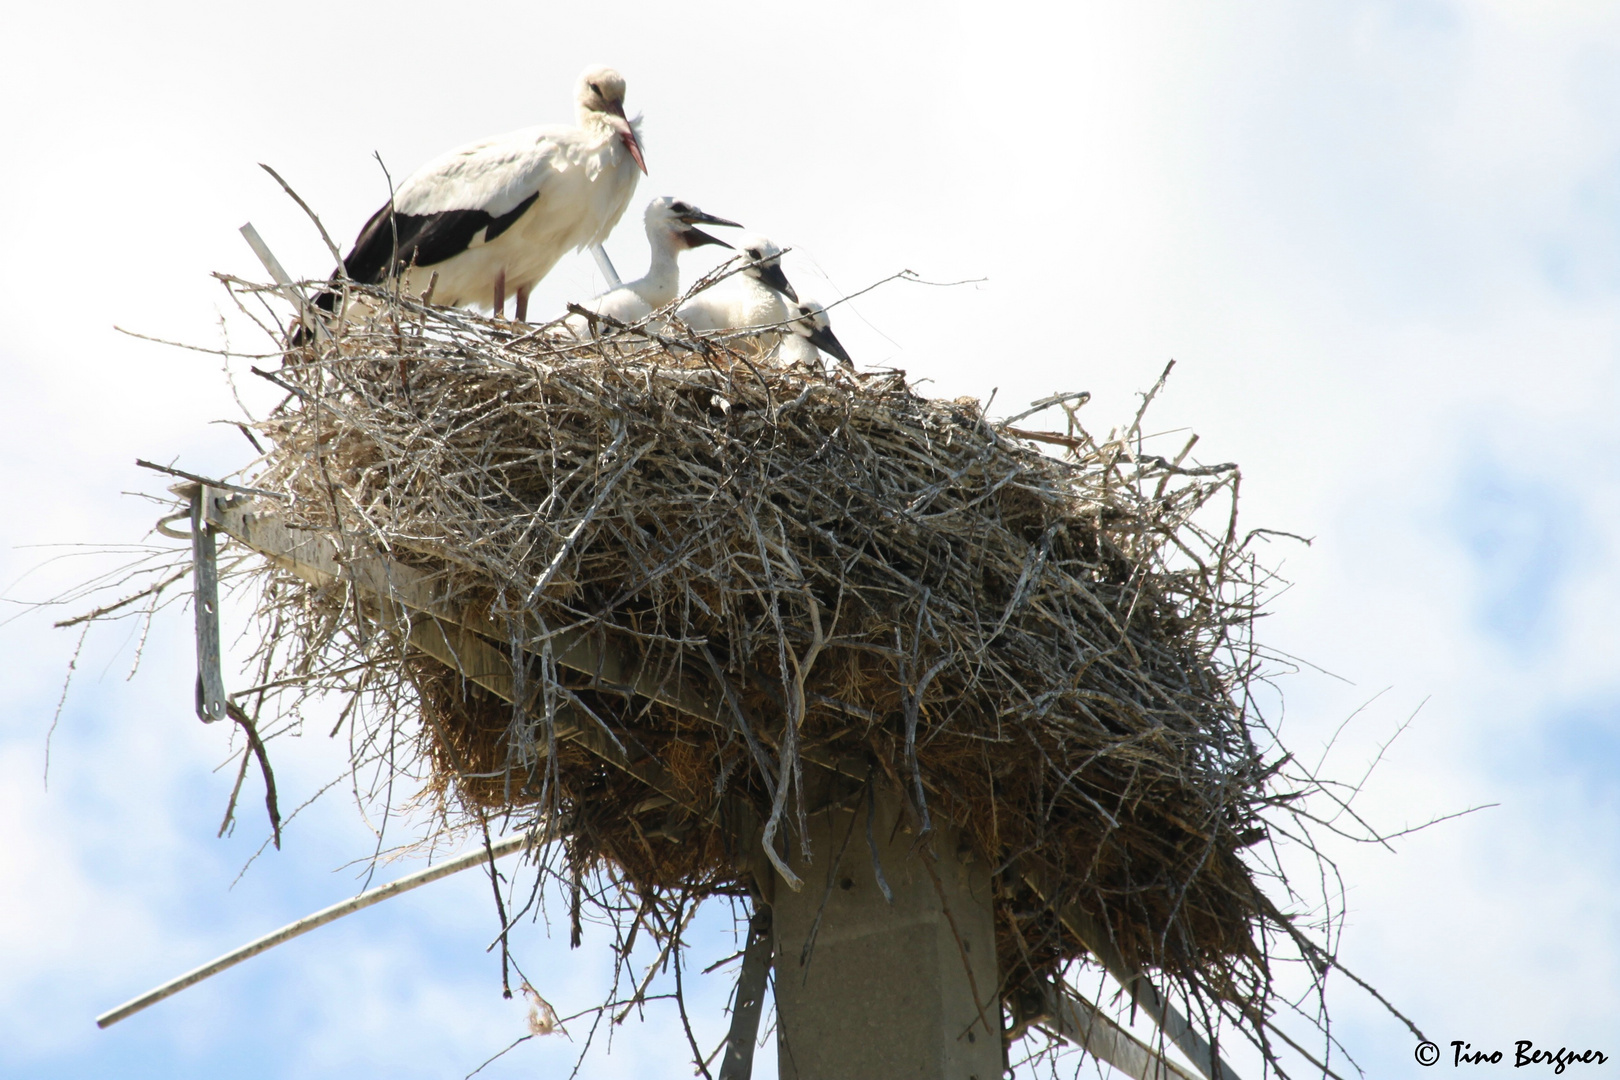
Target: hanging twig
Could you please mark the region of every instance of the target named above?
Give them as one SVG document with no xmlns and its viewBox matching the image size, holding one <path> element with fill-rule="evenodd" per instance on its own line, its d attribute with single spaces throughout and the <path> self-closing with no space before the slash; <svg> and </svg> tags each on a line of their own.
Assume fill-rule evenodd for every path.
<svg viewBox="0 0 1620 1080">
<path fill-rule="evenodd" d="M 233 701 L 226 701 L 226 712 L 243 730 L 247 738 L 249 748 L 258 760 L 266 790 L 265 797 L 267 812 L 272 828 L 274 845 L 279 851 L 281 844 L 281 819 L 278 807 L 275 782 L 266 750 L 254 723 L 244 710 Z"/>
</svg>

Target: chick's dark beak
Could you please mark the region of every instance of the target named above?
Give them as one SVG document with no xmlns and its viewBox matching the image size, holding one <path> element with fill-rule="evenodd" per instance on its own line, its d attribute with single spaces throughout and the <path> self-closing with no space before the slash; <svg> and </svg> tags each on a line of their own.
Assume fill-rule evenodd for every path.
<svg viewBox="0 0 1620 1080">
<path fill-rule="evenodd" d="M 757 267 L 758 277 L 761 282 L 791 300 L 797 302 L 797 295 L 782 270 L 779 262 L 771 262 Z"/>
<path fill-rule="evenodd" d="M 707 224 L 726 227 L 741 228 L 740 224 L 708 213 L 694 208 L 690 212 L 680 216 L 679 220 L 685 225 Z"/>
<path fill-rule="evenodd" d="M 849 355 L 828 326 L 814 327 L 808 336 L 808 340 L 820 350 L 836 358 L 846 366 L 853 369 L 853 362 Z"/>
</svg>

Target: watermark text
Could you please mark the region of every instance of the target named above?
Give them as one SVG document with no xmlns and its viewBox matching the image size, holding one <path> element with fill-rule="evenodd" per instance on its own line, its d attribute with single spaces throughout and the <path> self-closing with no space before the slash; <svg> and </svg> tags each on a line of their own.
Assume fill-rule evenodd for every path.
<svg viewBox="0 0 1620 1080">
<path fill-rule="evenodd" d="M 1564 1046 L 1554 1050 L 1537 1048 L 1531 1040 L 1515 1040 L 1511 1055 L 1500 1049 L 1475 1048 L 1473 1044 L 1464 1040 L 1450 1040 L 1452 1068 L 1480 1065 L 1511 1065 L 1514 1069 L 1538 1065 L 1549 1066 L 1553 1075 L 1562 1075 L 1570 1066 L 1584 1064 L 1605 1064 L 1609 1059 L 1605 1053 L 1596 1049 L 1574 1050 Z M 1418 1044 L 1413 1054 L 1418 1063 L 1426 1067 L 1438 1064 L 1443 1056 L 1439 1047 L 1431 1042 L 1425 1041 Z"/>
</svg>

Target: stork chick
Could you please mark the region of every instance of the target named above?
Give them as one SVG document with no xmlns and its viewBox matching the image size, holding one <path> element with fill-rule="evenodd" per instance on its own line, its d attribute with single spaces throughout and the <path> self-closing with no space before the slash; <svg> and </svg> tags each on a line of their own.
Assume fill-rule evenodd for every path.
<svg viewBox="0 0 1620 1080">
<path fill-rule="evenodd" d="M 707 245 L 716 245 L 730 249 L 732 245 L 695 227 L 699 224 L 741 228 L 737 223 L 707 213 L 687 202 L 666 196 L 652 200 L 644 214 L 645 228 L 651 252 L 649 269 L 644 276 L 598 296 L 587 305 L 590 309 L 627 323 L 635 322 L 672 303 L 679 296 L 679 277 L 677 259 L 680 252 Z"/>
<path fill-rule="evenodd" d="M 822 304 L 807 297 L 790 306 L 795 317 L 789 328 L 790 333 L 784 335 L 779 348 L 779 358 L 786 363 L 802 363 L 819 366 L 819 351 L 834 357 L 853 372 L 854 366 L 851 358 L 831 329 L 829 319 Z"/>
<path fill-rule="evenodd" d="M 695 331 L 720 331 L 770 327 L 782 328 L 792 316 L 787 301 L 797 302 L 797 296 L 780 266 L 782 249 L 769 239 L 755 236 L 746 238 L 737 245 L 741 257 L 748 260 L 748 265 L 730 281 L 737 283 L 732 288 L 701 293 L 678 310 L 678 317 Z"/>
</svg>

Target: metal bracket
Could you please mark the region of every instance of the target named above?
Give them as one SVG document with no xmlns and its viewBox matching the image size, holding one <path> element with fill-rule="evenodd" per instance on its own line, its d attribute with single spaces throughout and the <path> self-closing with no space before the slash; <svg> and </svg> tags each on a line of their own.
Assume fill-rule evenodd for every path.
<svg viewBox="0 0 1620 1080">
<path fill-rule="evenodd" d="M 221 660 L 216 530 L 208 521 L 207 506 L 209 500 L 217 497 L 207 485 L 197 484 L 191 499 L 191 539 L 193 556 L 195 633 L 198 669 L 196 688 L 196 713 L 207 724 L 226 718 L 227 704 L 223 684 Z"/>
<path fill-rule="evenodd" d="M 1047 1016 L 1037 1021 L 1044 1028 L 1078 1044 L 1094 1057 L 1113 1066 L 1135 1080 L 1197 1080 L 1194 1076 L 1130 1034 L 1089 1001 L 1067 986 L 1048 987 Z"/>
<path fill-rule="evenodd" d="M 744 954 L 732 1009 L 732 1021 L 718 1080 L 749 1080 L 772 953 L 771 908 L 761 903 L 750 920 Z"/>
<path fill-rule="evenodd" d="M 1056 910 L 1059 917 L 1126 992 L 1135 1006 L 1143 1011 L 1208 1080 L 1239 1080 L 1238 1074 L 1180 1011 L 1154 985 L 1145 973 L 1127 964 L 1104 926 L 1077 904 L 1071 903 Z M 1040 873 L 1026 864 L 1022 876 L 1038 895 L 1050 901 L 1055 893 L 1045 886 Z"/>
</svg>

